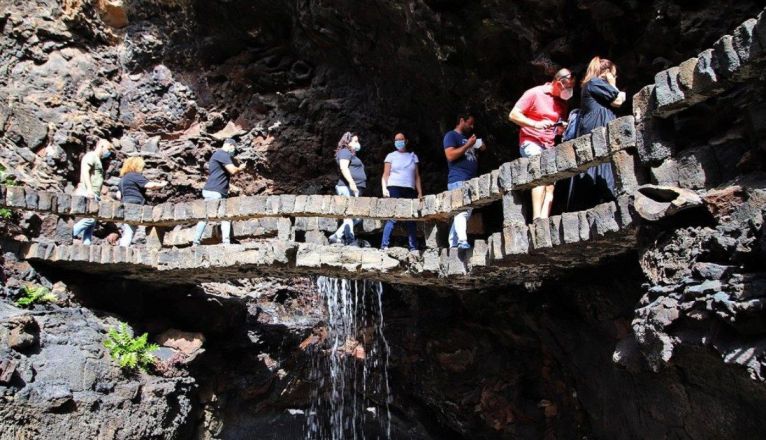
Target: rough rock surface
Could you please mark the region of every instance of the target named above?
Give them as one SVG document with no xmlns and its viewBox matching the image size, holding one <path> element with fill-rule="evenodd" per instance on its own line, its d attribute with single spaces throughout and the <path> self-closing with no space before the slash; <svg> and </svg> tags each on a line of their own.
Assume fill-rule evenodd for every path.
<svg viewBox="0 0 766 440">
<path fill-rule="evenodd" d="M 195 381 L 190 377 L 168 378 L 143 374 L 127 374 L 111 361 L 103 343 L 107 329 L 117 325 L 117 320 L 107 315 L 100 316 L 87 308 L 54 305 L 36 306 L 29 310 L 20 309 L 3 300 L 0 305 L 0 393 L 3 399 L 0 405 L 0 438 L 174 438 L 188 436 L 193 430 L 191 397 L 196 387 Z M 45 282 L 28 267 L 25 273 L 26 283 Z M 5 274 L 23 268 L 26 264 L 5 263 Z M 3 299 L 8 300 L 7 293 L 14 287 L 5 285 Z"/>
<path fill-rule="evenodd" d="M 297 1 L 0 0 L 0 163 L 23 183 L 38 188 L 71 193 L 84 149 L 98 138 L 113 139 L 117 155 L 107 164 L 109 189 L 115 191 L 119 166 L 129 154 L 145 157 L 148 177 L 173 183 L 152 197 L 152 203 L 197 199 L 205 176 L 205 161 L 224 136 L 239 135 L 248 171 L 234 180 L 241 194 L 330 194 L 336 177 L 332 154 L 342 131 L 359 131 L 374 193 L 393 131 L 406 131 L 422 161 L 426 193 L 444 190 L 445 167 L 440 142 L 458 110 L 471 105 L 479 116 L 478 132 L 491 148 L 481 163 L 482 173 L 516 157 L 516 130 L 505 117 L 521 91 L 542 81 L 561 65 L 580 71 L 595 52 L 616 60 L 629 95 L 655 80 L 655 75 L 716 45 L 718 55 L 706 69 L 730 69 L 744 57 L 742 32 L 721 39 L 764 7 L 756 1 L 700 2 L 534 1 L 469 3 L 450 0 Z M 761 81 L 740 85 L 721 96 L 657 122 L 661 136 L 649 140 L 644 181 L 696 190 L 707 204 L 641 229 L 641 253 L 573 273 L 555 282 L 472 293 L 386 286 L 384 312 L 392 352 L 391 371 L 396 438 L 653 438 L 747 438 L 764 436 L 764 279 L 763 184 L 735 179 L 764 171 L 766 105 Z M 301 343 L 321 332 L 325 317 L 311 280 L 238 280 L 175 290 L 127 282 L 99 283 L 82 276 L 65 284 L 9 257 L 4 263 L 0 306 L 0 438 L 244 438 L 255 432 L 280 438 L 303 438 L 301 416 L 289 411 L 308 407 L 307 356 Z M 102 344 L 105 330 L 119 319 L 155 337 L 171 329 L 203 334 L 206 342 L 194 358 L 169 353 L 160 374 L 125 376 L 107 356 Z M 3 235 L 24 239 L 42 234 L 65 244 L 71 237 L 71 219 L 16 213 L 0 227 Z M 46 284 L 59 296 L 59 304 L 22 311 L 11 305 L 27 282 Z M 762 28 L 750 26 L 761 47 L 766 47 Z M 99 238 L 116 229 L 109 224 L 99 226 Z"/>
</svg>

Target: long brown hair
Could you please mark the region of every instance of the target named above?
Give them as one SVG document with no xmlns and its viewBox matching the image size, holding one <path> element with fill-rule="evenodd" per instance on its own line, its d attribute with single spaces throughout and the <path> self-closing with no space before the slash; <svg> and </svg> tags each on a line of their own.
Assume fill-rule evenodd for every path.
<svg viewBox="0 0 766 440">
<path fill-rule="evenodd" d="M 584 85 L 592 79 L 597 78 L 602 78 L 604 74 L 611 71 L 616 68 L 616 65 L 611 61 L 607 59 L 596 56 L 590 62 L 585 75 L 582 81 L 581 85 L 585 86 Z"/>
<path fill-rule="evenodd" d="M 355 155 L 355 150 L 348 145 L 356 134 L 349 132 L 345 132 L 342 136 L 337 145 L 335 152 L 336 156 L 339 151 L 345 148 L 349 150 L 353 154 Z"/>
</svg>

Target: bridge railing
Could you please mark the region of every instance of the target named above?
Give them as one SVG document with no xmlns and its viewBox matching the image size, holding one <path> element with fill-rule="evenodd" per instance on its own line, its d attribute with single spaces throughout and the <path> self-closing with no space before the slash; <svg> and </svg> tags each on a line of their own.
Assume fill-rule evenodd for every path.
<svg viewBox="0 0 766 440">
<path fill-rule="evenodd" d="M 628 116 L 614 121 L 605 127 L 571 141 L 562 143 L 534 158 L 521 158 L 503 164 L 497 169 L 467 181 L 462 188 L 426 195 L 420 200 L 367 197 L 349 197 L 333 195 L 299 195 L 241 196 L 218 200 L 201 200 L 153 205 L 124 204 L 118 201 L 90 199 L 80 196 L 36 190 L 19 186 L 0 186 L 1 206 L 71 216 L 91 217 L 103 221 L 112 221 L 145 226 L 170 226 L 204 220 L 210 221 L 255 219 L 269 217 L 320 217 L 340 219 L 348 217 L 376 220 L 444 221 L 465 210 L 479 207 L 498 201 L 509 191 L 517 191 L 551 183 L 581 172 L 592 166 L 609 161 L 613 155 L 636 145 L 636 134 L 633 116 Z"/>
</svg>

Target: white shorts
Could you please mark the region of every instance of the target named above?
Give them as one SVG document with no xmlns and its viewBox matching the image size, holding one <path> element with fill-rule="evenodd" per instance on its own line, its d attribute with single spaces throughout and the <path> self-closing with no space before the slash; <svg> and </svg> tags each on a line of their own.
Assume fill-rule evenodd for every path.
<svg viewBox="0 0 766 440">
<path fill-rule="evenodd" d="M 543 148 L 540 144 L 527 140 L 522 143 L 520 147 L 520 151 L 521 157 L 529 157 L 542 154 Z"/>
</svg>

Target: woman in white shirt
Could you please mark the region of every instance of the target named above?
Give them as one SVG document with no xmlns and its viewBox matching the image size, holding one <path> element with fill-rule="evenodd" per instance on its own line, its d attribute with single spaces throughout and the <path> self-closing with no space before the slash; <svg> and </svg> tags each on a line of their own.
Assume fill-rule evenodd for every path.
<svg viewBox="0 0 766 440">
<path fill-rule="evenodd" d="M 394 145 L 397 150 L 386 155 L 382 179 L 383 197 L 415 199 L 422 197 L 421 180 L 418 167 L 418 158 L 416 154 L 407 150 L 407 140 L 403 133 L 398 133 L 395 137 Z M 417 250 L 417 228 L 414 221 L 406 221 L 405 225 L 408 233 L 408 244 L 410 250 Z M 385 225 L 381 245 L 382 250 L 388 248 L 392 232 L 396 224 L 396 220 L 388 220 Z"/>
</svg>

